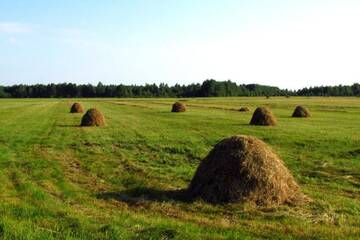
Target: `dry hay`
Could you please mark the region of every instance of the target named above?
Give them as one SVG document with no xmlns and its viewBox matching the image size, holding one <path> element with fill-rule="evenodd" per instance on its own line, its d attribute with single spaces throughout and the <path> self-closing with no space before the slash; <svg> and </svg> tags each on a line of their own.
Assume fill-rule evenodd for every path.
<svg viewBox="0 0 360 240">
<path fill-rule="evenodd" d="M 255 125 L 270 126 L 275 126 L 277 123 L 277 121 L 275 117 L 270 110 L 264 107 L 258 107 L 253 114 L 252 118 L 250 122 L 251 125 Z"/>
<path fill-rule="evenodd" d="M 70 113 L 83 113 L 84 111 L 83 106 L 79 103 L 75 103 L 71 106 Z"/>
<path fill-rule="evenodd" d="M 306 108 L 302 106 L 297 106 L 294 111 L 292 117 L 310 117 L 311 115 L 307 108 Z"/>
<path fill-rule="evenodd" d="M 175 102 L 172 107 L 172 112 L 185 112 L 186 110 L 186 105 L 180 102 Z"/>
<path fill-rule="evenodd" d="M 82 118 L 81 125 L 82 126 L 105 126 L 105 121 L 104 117 L 102 113 L 96 109 L 92 108 L 94 109 L 90 109 L 86 112 Z"/>
<path fill-rule="evenodd" d="M 251 110 L 247 107 L 242 107 L 238 110 L 241 112 L 248 112 Z"/>
<path fill-rule="evenodd" d="M 188 193 L 190 198 L 195 198 L 199 197 L 208 202 L 214 203 L 251 202 L 262 206 L 278 205 L 286 203 L 294 205 L 306 202 L 309 198 L 302 194 L 298 185 L 291 174 L 282 161 L 264 142 L 254 137 L 239 135 L 226 138 L 217 144 L 200 164 L 188 188 Z"/>
</svg>

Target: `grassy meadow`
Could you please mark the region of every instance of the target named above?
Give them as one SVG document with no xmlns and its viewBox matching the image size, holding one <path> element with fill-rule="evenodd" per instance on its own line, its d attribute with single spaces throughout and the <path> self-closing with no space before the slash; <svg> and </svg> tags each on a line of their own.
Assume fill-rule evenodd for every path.
<svg viewBox="0 0 360 240">
<path fill-rule="evenodd" d="M 304 97 L 242 98 L 209 98 L 181 99 L 189 106 L 186 113 L 170 113 L 171 106 L 175 99 L 0 99 L 0 239 L 268 239 L 360 239 L 360 98 Z M 226 137 L 237 134 L 252 135 L 261 139 L 271 146 L 283 160 L 301 186 L 303 192 L 314 201 L 304 206 L 257 207 L 250 204 L 211 205 L 200 200 L 186 202 L 167 194 L 171 190 L 186 188 L 200 162 L 217 142 Z M 95 107 L 102 111 L 106 119 L 107 126 L 99 128 L 79 128 L 82 114 L 69 114 L 69 108 L 74 101 L 80 101 L 86 108 Z M 269 106 L 278 119 L 278 127 L 248 126 L 253 111 L 258 106 Z M 297 104 L 308 107 L 313 116 L 307 119 L 297 119 L 289 117 Z M 251 111 L 246 113 L 236 111 L 242 106 L 249 106 Z"/>
</svg>

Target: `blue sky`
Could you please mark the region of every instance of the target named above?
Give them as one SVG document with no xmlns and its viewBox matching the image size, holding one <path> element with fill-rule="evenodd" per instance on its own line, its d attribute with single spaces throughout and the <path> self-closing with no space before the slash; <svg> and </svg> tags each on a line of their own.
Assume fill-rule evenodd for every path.
<svg viewBox="0 0 360 240">
<path fill-rule="evenodd" d="M 0 85 L 63 82 L 120 84 L 167 83 L 171 85 L 176 83 L 185 84 L 202 81 L 208 78 L 223 80 L 230 79 L 239 83 L 258 83 L 290 88 L 320 85 L 351 84 L 360 80 L 360 0 L 254 0 L 250 1 L 232 0 L 181 0 L 133 0 L 123 1 L 108 0 L 98 1 L 92 0 L 72 1 L 68 0 L 56 1 L 34 0 L 0 0 Z"/>
</svg>

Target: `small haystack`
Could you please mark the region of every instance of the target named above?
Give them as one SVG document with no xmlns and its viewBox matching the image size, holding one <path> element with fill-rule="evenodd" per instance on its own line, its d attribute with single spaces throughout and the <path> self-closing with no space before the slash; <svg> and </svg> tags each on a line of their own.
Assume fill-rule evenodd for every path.
<svg viewBox="0 0 360 240">
<path fill-rule="evenodd" d="M 180 102 L 175 102 L 172 107 L 172 112 L 185 112 L 186 110 L 186 105 Z"/>
<path fill-rule="evenodd" d="M 247 107 L 242 107 L 238 110 L 241 112 L 248 112 L 251 110 Z"/>
<path fill-rule="evenodd" d="M 105 126 L 105 121 L 104 117 L 102 113 L 96 109 L 92 108 L 94 109 L 90 109 L 86 112 L 82 118 L 81 125 L 82 126 Z"/>
<path fill-rule="evenodd" d="M 302 106 L 297 106 L 294 111 L 292 117 L 298 117 L 303 118 L 310 117 L 311 115 L 311 114 L 308 110 L 308 109 Z"/>
<path fill-rule="evenodd" d="M 79 103 L 75 103 L 71 106 L 70 113 L 83 113 L 84 111 L 83 106 Z"/>
<path fill-rule="evenodd" d="M 278 205 L 286 203 L 291 204 L 296 204 L 304 202 L 309 199 L 302 194 L 298 185 L 289 171 L 285 166 L 282 160 L 262 141 L 254 137 L 239 135 L 224 139 L 216 145 L 204 160 L 200 164 L 188 188 L 188 193 L 191 198 L 195 198 L 199 197 L 208 202 L 213 203 L 246 202 L 252 202 L 258 205 Z"/>
<path fill-rule="evenodd" d="M 253 114 L 252 118 L 250 122 L 251 125 L 255 125 L 270 126 L 275 126 L 277 123 L 277 121 L 275 117 L 270 110 L 264 107 L 258 107 Z"/>
</svg>

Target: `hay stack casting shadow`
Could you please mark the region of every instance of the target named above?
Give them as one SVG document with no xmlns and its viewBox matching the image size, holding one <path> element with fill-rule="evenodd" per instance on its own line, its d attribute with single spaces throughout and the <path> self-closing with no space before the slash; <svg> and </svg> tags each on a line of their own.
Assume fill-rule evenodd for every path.
<svg viewBox="0 0 360 240">
<path fill-rule="evenodd" d="M 186 110 L 186 105 L 180 102 L 175 102 L 172 107 L 172 111 L 170 112 L 185 112 Z"/>
<path fill-rule="evenodd" d="M 248 112 L 251 110 L 247 107 L 242 107 L 238 110 L 241 112 Z"/>
<path fill-rule="evenodd" d="M 251 125 L 255 125 L 270 126 L 275 126 L 277 123 L 277 121 L 275 117 L 270 110 L 264 107 L 258 107 L 253 114 L 252 118 L 250 122 Z"/>
<path fill-rule="evenodd" d="M 302 106 L 297 106 L 294 111 L 292 117 L 296 117 L 303 118 L 311 117 L 311 114 L 308 109 Z"/>
<path fill-rule="evenodd" d="M 92 108 L 94 109 L 89 109 L 84 115 L 82 118 L 81 125 L 82 126 L 105 126 L 105 119 L 102 113 L 96 109 Z"/>
<path fill-rule="evenodd" d="M 190 198 L 195 198 L 199 197 L 208 202 L 213 203 L 252 202 L 258 205 L 279 205 L 284 203 L 295 204 L 306 202 L 309 199 L 301 193 L 298 185 L 289 171 L 284 165 L 283 161 L 262 141 L 254 137 L 240 135 L 227 138 L 218 143 L 205 159 L 201 163 L 196 172 L 188 188 L 188 193 Z"/>
<path fill-rule="evenodd" d="M 84 111 L 83 106 L 79 103 L 75 103 L 71 106 L 70 113 L 83 113 Z"/>
</svg>

